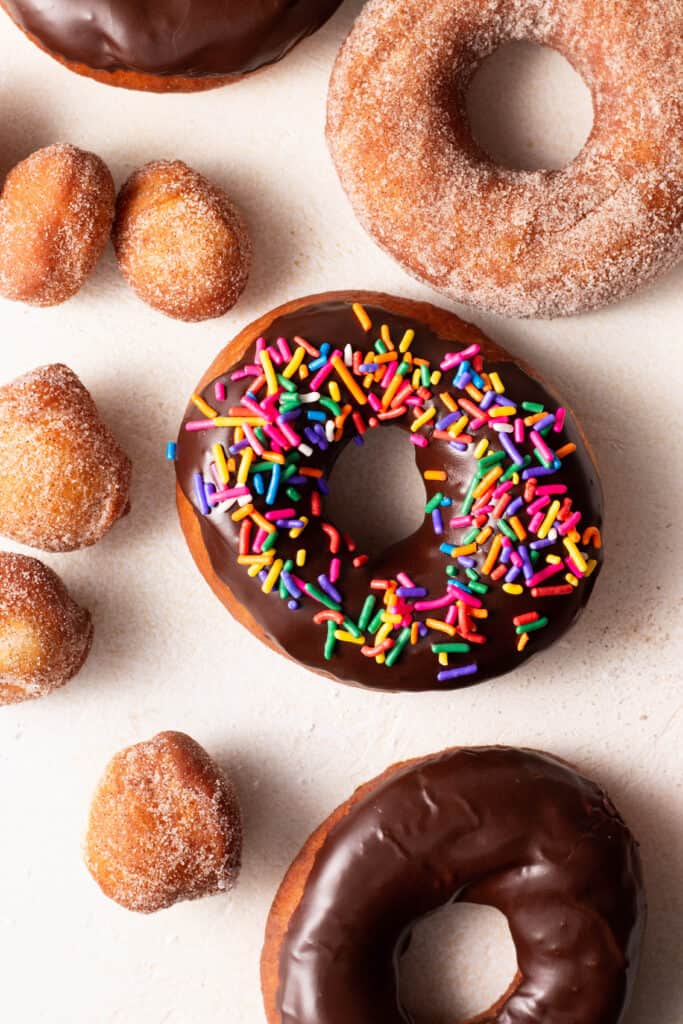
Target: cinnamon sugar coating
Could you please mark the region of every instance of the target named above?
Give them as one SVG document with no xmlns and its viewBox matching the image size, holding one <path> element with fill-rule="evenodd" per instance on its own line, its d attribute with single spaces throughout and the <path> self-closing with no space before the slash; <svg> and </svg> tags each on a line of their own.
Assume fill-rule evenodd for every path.
<svg viewBox="0 0 683 1024">
<path fill-rule="evenodd" d="M 49 568 L 34 558 L 0 551 L 0 706 L 40 697 L 63 685 L 79 671 L 90 650 L 93 632 L 90 614 L 72 599 L 60 578 Z"/>
<path fill-rule="evenodd" d="M 64 365 L 55 364 L 33 370 L 0 388 L 0 533 L 26 545 L 51 551 L 67 551 L 95 544 L 127 510 L 131 476 L 131 463 L 101 418 L 90 394 L 73 371 Z"/>
<path fill-rule="evenodd" d="M 439 0 L 428 4 L 415 0 L 369 0 L 337 58 L 329 91 L 327 138 L 342 184 L 360 221 L 379 244 L 416 276 L 459 301 L 510 316 L 562 316 L 592 309 L 621 298 L 672 265 L 683 255 L 683 0 L 570 0 Z M 518 171 L 497 166 L 472 138 L 464 102 L 468 86 L 481 61 L 510 40 L 527 40 L 556 48 L 574 65 L 592 91 L 595 113 L 593 131 L 580 155 L 562 171 Z"/>
<path fill-rule="evenodd" d="M 240 809 L 234 788 L 200 745 L 182 732 L 162 732 L 152 739 L 121 751 L 111 760 L 95 793 L 91 807 L 85 845 L 86 865 L 105 894 L 129 910 L 150 913 L 184 900 L 191 900 L 230 889 L 236 880 L 241 860 L 242 833 Z"/>
<path fill-rule="evenodd" d="M 98 156 L 64 144 L 58 144 L 36 151 L 10 171 L 0 197 L 0 296 L 38 306 L 50 306 L 62 303 L 78 292 L 102 254 L 109 235 L 113 218 L 115 193 L 112 177 L 107 167 Z"/>
<path fill-rule="evenodd" d="M 224 191 L 180 161 L 156 161 L 141 168 L 130 177 L 119 194 L 113 238 L 119 266 L 131 286 L 142 300 L 168 316 L 185 321 L 198 321 L 221 316 L 234 306 L 246 285 L 251 261 L 251 242 L 242 216 Z"/>
</svg>

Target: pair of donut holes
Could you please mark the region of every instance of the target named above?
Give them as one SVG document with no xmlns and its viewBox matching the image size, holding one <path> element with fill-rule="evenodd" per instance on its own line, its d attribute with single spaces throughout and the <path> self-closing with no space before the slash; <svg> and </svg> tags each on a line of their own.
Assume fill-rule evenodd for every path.
<svg viewBox="0 0 683 1024">
<path fill-rule="evenodd" d="M 37 151 L 11 169 L 0 195 L 0 296 L 42 307 L 58 305 L 73 297 L 82 287 L 102 255 L 111 233 L 119 266 L 132 289 L 147 304 L 173 318 L 192 322 L 222 316 L 236 303 L 246 285 L 251 261 L 251 244 L 243 218 L 226 193 L 180 161 L 155 161 L 132 174 L 117 197 L 111 172 L 100 157 L 67 144 L 56 144 Z"/>
</svg>

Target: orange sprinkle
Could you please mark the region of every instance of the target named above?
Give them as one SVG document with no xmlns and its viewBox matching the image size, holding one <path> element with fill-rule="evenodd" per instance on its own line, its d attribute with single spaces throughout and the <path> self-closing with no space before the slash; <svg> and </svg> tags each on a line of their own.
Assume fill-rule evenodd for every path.
<svg viewBox="0 0 683 1024">
<path fill-rule="evenodd" d="M 482 567 L 482 573 L 486 575 L 490 574 L 498 559 L 502 546 L 502 538 L 500 534 L 497 534 L 494 539 L 486 559 Z"/>
<path fill-rule="evenodd" d="M 426 618 L 425 624 L 428 628 L 436 631 L 445 633 L 450 636 L 454 636 L 456 632 L 455 628 L 444 621 L 430 618 Z"/>
</svg>

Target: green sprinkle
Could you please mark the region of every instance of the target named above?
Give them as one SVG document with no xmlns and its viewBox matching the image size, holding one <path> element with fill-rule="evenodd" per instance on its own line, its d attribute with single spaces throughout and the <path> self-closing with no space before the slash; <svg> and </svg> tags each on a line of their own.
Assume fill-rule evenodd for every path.
<svg viewBox="0 0 683 1024">
<path fill-rule="evenodd" d="M 477 486 L 478 482 L 476 474 L 470 483 L 462 505 L 460 509 L 460 513 L 465 515 L 469 513 L 474 503 L 474 495 L 473 493 Z"/>
<path fill-rule="evenodd" d="M 462 545 L 467 545 L 471 544 L 480 533 L 480 527 L 474 526 L 463 536 L 462 541 Z"/>
<path fill-rule="evenodd" d="M 344 623 L 345 628 L 350 634 L 356 638 L 358 638 L 362 635 L 361 631 L 351 619 L 345 618 Z"/>
<path fill-rule="evenodd" d="M 497 524 L 498 528 L 507 538 L 516 543 L 518 539 L 517 539 L 516 535 L 510 526 L 502 519 L 497 520 Z"/>
<path fill-rule="evenodd" d="M 471 568 L 466 568 L 466 574 L 470 580 L 475 581 L 479 580 L 479 575 L 475 569 Z"/>
<path fill-rule="evenodd" d="M 392 667 L 397 660 L 410 638 L 411 631 L 410 627 L 406 627 L 400 632 L 399 636 L 394 645 L 387 654 L 385 663 L 387 667 Z"/>
<path fill-rule="evenodd" d="M 262 551 L 267 551 L 274 547 L 277 543 L 278 531 L 276 530 L 271 533 L 269 533 L 261 548 Z"/>
<path fill-rule="evenodd" d="M 452 577 L 457 575 L 459 570 L 457 566 L 450 564 L 446 566 L 446 571 L 447 575 Z"/>
<path fill-rule="evenodd" d="M 530 402 L 522 402 L 522 408 L 526 411 L 533 413 L 539 413 L 544 411 L 544 405 L 542 404 Z"/>
<path fill-rule="evenodd" d="M 430 375 L 429 368 L 424 365 L 420 365 L 420 371 L 421 383 L 423 386 L 428 388 L 430 385 Z M 388 657 L 387 662 L 388 664 Z"/>
<path fill-rule="evenodd" d="M 525 633 L 534 632 L 548 625 L 549 621 L 547 617 L 541 617 L 540 619 L 516 627 L 516 634 L 521 635 Z"/>
<path fill-rule="evenodd" d="M 534 448 L 534 453 L 538 461 L 546 468 L 550 468 L 554 463 L 546 459 L 540 451 L 536 448 Z"/>
<path fill-rule="evenodd" d="M 376 597 L 371 594 L 365 599 L 358 622 L 359 629 L 361 632 L 366 629 L 376 602 Z"/>
<path fill-rule="evenodd" d="M 333 413 L 334 416 L 339 416 L 342 412 L 341 406 L 331 398 L 325 396 L 321 396 L 318 403 L 326 408 Z"/>
<path fill-rule="evenodd" d="M 301 492 L 297 490 L 294 486 L 291 486 L 286 489 L 285 493 L 292 502 L 298 503 L 302 498 Z"/>
<path fill-rule="evenodd" d="M 377 339 L 374 345 L 374 350 L 380 354 L 385 354 L 388 350 L 384 343 L 381 339 Z"/>
<path fill-rule="evenodd" d="M 505 460 L 507 456 L 503 450 L 484 457 L 478 462 L 479 470 L 485 472 L 493 466 Z"/>
<path fill-rule="evenodd" d="M 482 594 L 486 594 L 489 589 L 488 585 L 477 581 L 470 582 L 470 589 L 476 593 Z"/>
<path fill-rule="evenodd" d="M 324 649 L 324 656 L 327 661 L 332 659 L 336 645 L 335 630 L 336 632 L 337 625 L 333 620 L 327 621 L 327 634 Z"/>
<path fill-rule="evenodd" d="M 412 367 L 408 362 L 402 361 L 396 371 L 396 375 L 397 375 L 403 378 L 412 371 Z"/>
<path fill-rule="evenodd" d="M 298 466 L 294 464 L 289 464 L 291 465 L 286 465 L 282 473 L 282 480 L 283 482 L 287 480 L 292 476 L 298 474 Z"/>
<path fill-rule="evenodd" d="M 436 643 L 431 645 L 431 649 L 435 654 L 446 653 L 467 653 L 472 649 L 470 644 L 462 642 L 446 642 L 442 643 Z"/>
<path fill-rule="evenodd" d="M 291 393 L 292 392 L 296 393 L 298 389 L 296 384 L 290 380 L 286 378 L 281 375 L 277 375 L 277 380 L 284 390 Z"/>
<path fill-rule="evenodd" d="M 521 471 L 531 463 L 531 457 L 527 455 L 523 458 L 522 463 L 513 463 L 500 478 L 500 483 L 505 482 L 515 474 Z"/>
<path fill-rule="evenodd" d="M 251 465 L 250 469 L 250 473 L 265 472 L 271 472 L 273 467 L 273 463 L 266 461 L 260 461 Z"/>
<path fill-rule="evenodd" d="M 376 633 L 382 624 L 383 608 L 380 608 L 370 622 L 368 628 L 369 632 L 373 634 Z"/>
<path fill-rule="evenodd" d="M 439 507 L 444 497 L 443 492 L 437 492 L 427 503 L 425 506 L 425 514 L 430 514 Z"/>
<path fill-rule="evenodd" d="M 311 583 L 306 583 L 305 590 L 309 595 L 313 597 L 330 610 L 339 611 L 341 610 L 341 606 L 330 598 L 327 594 L 315 585 Z"/>
</svg>

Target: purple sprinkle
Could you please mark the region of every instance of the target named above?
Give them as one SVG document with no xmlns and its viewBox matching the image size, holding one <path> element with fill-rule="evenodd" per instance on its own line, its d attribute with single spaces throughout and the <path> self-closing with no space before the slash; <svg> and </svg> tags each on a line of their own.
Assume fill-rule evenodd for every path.
<svg viewBox="0 0 683 1024">
<path fill-rule="evenodd" d="M 497 405 L 505 407 L 509 406 L 517 409 L 517 403 L 505 395 L 498 395 L 497 393 L 495 400 Z"/>
<path fill-rule="evenodd" d="M 477 670 L 477 663 L 472 663 L 467 665 L 442 671 L 438 673 L 437 678 L 438 682 L 443 682 L 460 677 L 474 674 Z"/>
<path fill-rule="evenodd" d="M 325 496 L 329 495 L 329 487 L 324 477 L 319 477 L 316 481 L 317 487 L 320 493 Z"/>
<path fill-rule="evenodd" d="M 455 450 L 462 452 L 467 451 L 468 447 L 465 443 L 461 442 L 457 442 L 453 441 L 454 442 L 449 442 L 449 446 Z"/>
<path fill-rule="evenodd" d="M 484 410 L 488 410 L 492 404 L 496 401 L 496 396 L 495 392 L 491 391 L 485 394 L 480 404 L 480 408 Z"/>
<path fill-rule="evenodd" d="M 201 513 L 204 515 L 209 515 L 211 511 L 210 507 L 208 503 L 205 488 L 204 481 L 201 473 L 197 472 L 193 474 L 193 478 L 195 491 Z"/>
<path fill-rule="evenodd" d="M 418 598 L 427 596 L 428 592 L 425 588 L 419 587 L 399 587 L 397 590 L 397 595 L 401 597 Z"/>
<path fill-rule="evenodd" d="M 466 568 L 472 568 L 476 565 L 476 560 L 470 556 L 459 556 L 457 559 L 458 564 L 459 564 Z"/>
<path fill-rule="evenodd" d="M 321 574 L 318 578 L 318 582 L 327 595 L 339 604 L 343 604 L 343 600 L 341 595 L 337 589 L 333 585 L 325 574 Z"/>
<path fill-rule="evenodd" d="M 268 573 L 265 569 L 260 571 L 258 575 L 258 579 L 263 583 L 267 579 Z"/>
<path fill-rule="evenodd" d="M 292 599 L 288 601 L 288 608 L 293 611 L 299 610 L 300 606 L 297 600 Z"/>
<path fill-rule="evenodd" d="M 363 446 L 365 442 L 364 441 L 363 437 L 358 434 L 353 437 L 353 442 L 358 446 Z"/>
<path fill-rule="evenodd" d="M 525 500 L 521 497 L 518 497 L 511 502 L 507 507 L 505 511 L 505 516 L 515 515 L 519 509 L 523 506 Z"/>
<path fill-rule="evenodd" d="M 540 550 L 547 547 L 552 546 L 555 542 L 551 539 L 545 539 L 541 540 L 538 540 L 531 542 L 530 546 L 532 550 Z"/>
<path fill-rule="evenodd" d="M 418 633 L 421 639 L 422 638 L 426 637 L 429 631 L 428 630 L 424 623 L 420 622 L 418 628 Z"/>
<path fill-rule="evenodd" d="M 554 424 L 555 420 L 555 416 L 553 414 L 549 414 L 542 419 L 534 424 L 534 431 L 539 432 L 548 427 Z"/>
<path fill-rule="evenodd" d="M 510 546 L 504 546 L 499 559 L 503 564 L 508 564 L 510 560 L 513 548 Z"/>
<path fill-rule="evenodd" d="M 277 418 L 279 423 L 281 421 L 290 422 L 298 419 L 302 412 L 301 407 L 296 409 L 279 414 Z"/>
<path fill-rule="evenodd" d="M 432 520 L 434 532 L 437 536 L 441 536 L 444 532 L 442 515 L 439 508 L 432 510 Z"/>
<path fill-rule="evenodd" d="M 456 422 L 462 417 L 462 411 L 456 411 L 451 413 L 450 413 L 441 419 L 436 423 L 436 429 L 445 430 L 447 427 Z"/>
<path fill-rule="evenodd" d="M 294 580 L 290 573 L 282 570 L 281 575 L 282 582 L 289 593 L 293 598 L 300 598 L 302 595 L 302 591 Z"/>
<path fill-rule="evenodd" d="M 301 519 L 280 519 L 282 520 L 277 520 L 275 525 L 280 529 L 301 529 L 306 525 Z"/>
<path fill-rule="evenodd" d="M 545 467 L 542 466 L 538 467 L 531 467 L 522 471 L 522 479 L 529 479 L 532 477 L 547 476 L 556 473 L 556 469 L 554 466 L 550 467 Z"/>
<path fill-rule="evenodd" d="M 519 567 L 513 566 L 508 572 L 505 577 L 505 583 L 513 583 L 519 575 L 520 571 Z"/>
<path fill-rule="evenodd" d="M 509 437 L 507 433 L 504 432 L 499 434 L 499 439 L 502 446 L 513 463 L 517 464 L 521 464 L 523 461 L 521 454 L 513 442 Z"/>
</svg>

